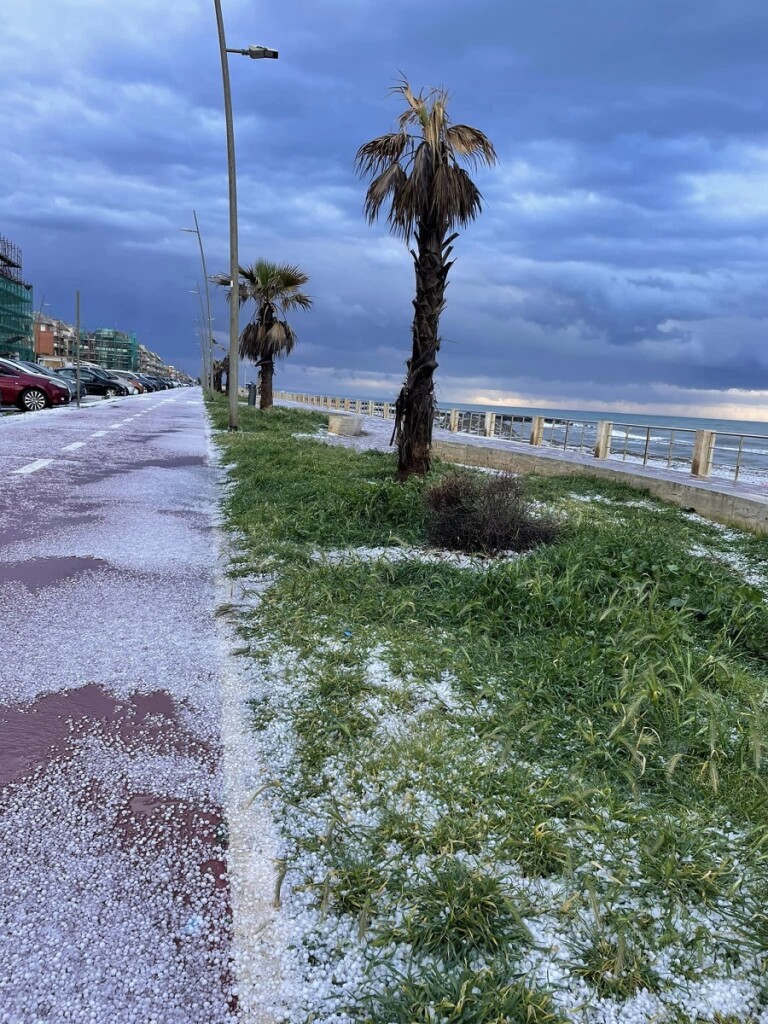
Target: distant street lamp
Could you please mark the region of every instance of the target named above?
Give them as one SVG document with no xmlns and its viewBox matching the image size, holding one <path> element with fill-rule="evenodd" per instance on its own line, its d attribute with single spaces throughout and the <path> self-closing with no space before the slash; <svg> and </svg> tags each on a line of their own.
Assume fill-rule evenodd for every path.
<svg viewBox="0 0 768 1024">
<path fill-rule="evenodd" d="M 208 333 L 208 347 L 211 348 L 213 342 L 211 309 L 209 283 L 203 244 L 196 213 L 193 209 L 193 215 L 195 226 L 194 228 L 181 228 L 183 232 L 196 233 L 199 245 L 205 286 L 207 311 Z M 203 382 L 203 386 L 212 390 L 213 386 L 212 366 L 209 365 L 209 371 L 206 378 Z"/>
<path fill-rule="evenodd" d="M 204 336 L 204 345 L 202 349 L 202 384 L 204 388 L 213 389 L 212 370 L 212 354 L 213 350 L 212 319 L 209 306 L 207 318 L 203 303 L 202 294 L 198 281 L 194 290 L 190 290 L 190 294 L 195 294 L 199 297 L 201 316 L 200 323 L 202 332 L 203 326 L 207 321 L 207 329 Z"/>
<path fill-rule="evenodd" d="M 255 59 L 278 59 L 278 52 L 262 46 L 250 46 L 246 49 L 228 49 L 226 45 L 221 0 L 214 0 L 222 70 L 223 90 L 227 143 L 229 194 L 230 270 L 231 285 L 230 298 L 230 333 L 228 379 L 229 413 L 229 431 L 238 430 L 238 379 L 239 305 L 239 266 L 235 150 L 230 81 L 227 53 L 237 53 Z"/>
</svg>

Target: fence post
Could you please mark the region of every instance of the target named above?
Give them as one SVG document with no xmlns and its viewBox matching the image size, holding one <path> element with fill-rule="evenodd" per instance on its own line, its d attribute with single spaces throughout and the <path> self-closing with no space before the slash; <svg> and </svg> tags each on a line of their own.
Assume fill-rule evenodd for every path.
<svg viewBox="0 0 768 1024">
<path fill-rule="evenodd" d="M 543 416 L 537 415 L 532 418 L 530 436 L 529 441 L 531 445 L 540 446 L 542 443 L 545 420 Z"/>
<path fill-rule="evenodd" d="M 494 436 L 494 429 L 496 414 L 492 412 L 486 412 L 484 420 L 484 432 L 486 437 L 490 438 Z"/>
<path fill-rule="evenodd" d="M 596 439 L 594 453 L 594 457 L 600 459 L 606 459 L 610 455 L 612 431 L 613 426 L 612 422 L 606 421 L 598 421 Z"/>
<path fill-rule="evenodd" d="M 709 477 L 711 473 L 714 452 L 715 432 L 707 429 L 698 429 L 695 434 L 691 468 L 691 475 L 702 477 Z"/>
<path fill-rule="evenodd" d="M 350 400 L 348 399 L 344 399 L 344 410 L 346 411 L 350 411 Z"/>
<path fill-rule="evenodd" d="M 370 399 L 367 403 L 367 413 L 370 417 L 374 415 L 374 407 L 375 403 Z"/>
<path fill-rule="evenodd" d="M 389 419 L 390 415 L 390 402 L 383 402 L 383 417 L 385 421 Z"/>
<path fill-rule="evenodd" d="M 459 410 L 457 409 L 450 409 L 449 428 L 451 432 L 458 432 Z"/>
</svg>

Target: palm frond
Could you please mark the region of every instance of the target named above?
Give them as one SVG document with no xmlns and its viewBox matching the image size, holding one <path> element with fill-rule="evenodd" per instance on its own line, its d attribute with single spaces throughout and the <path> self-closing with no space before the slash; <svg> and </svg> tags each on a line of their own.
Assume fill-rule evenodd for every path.
<svg viewBox="0 0 768 1024">
<path fill-rule="evenodd" d="M 364 210 L 368 220 L 372 222 L 376 219 L 382 206 L 391 195 L 394 203 L 399 192 L 406 180 L 405 172 L 399 163 L 392 163 L 371 182 L 367 191 Z"/>
<path fill-rule="evenodd" d="M 362 145 L 358 150 L 355 159 L 355 168 L 361 177 L 375 176 L 392 164 L 399 161 L 409 142 L 409 137 L 407 133 L 400 131 L 382 136 Z"/>
<path fill-rule="evenodd" d="M 299 292 L 284 296 L 280 301 L 280 305 L 284 310 L 288 310 L 298 308 L 306 310 L 312 308 L 314 303 L 312 298 L 304 293 Z"/>
<path fill-rule="evenodd" d="M 484 133 L 470 125 L 458 124 L 448 128 L 446 132 L 447 141 L 455 153 L 472 162 L 475 167 L 480 163 L 492 167 L 497 161 L 497 156 L 493 145 Z"/>
</svg>

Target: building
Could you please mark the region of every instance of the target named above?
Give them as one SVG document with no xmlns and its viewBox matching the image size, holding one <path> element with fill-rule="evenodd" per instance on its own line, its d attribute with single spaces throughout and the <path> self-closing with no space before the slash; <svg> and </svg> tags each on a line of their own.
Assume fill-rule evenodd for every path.
<svg viewBox="0 0 768 1024">
<path fill-rule="evenodd" d="M 32 308 L 32 286 L 23 280 L 22 267 L 22 254 L 20 248 L 0 234 L 0 355 L 13 358 L 34 359 L 33 321 Z"/>
<path fill-rule="evenodd" d="M 81 358 L 87 358 L 109 369 L 135 371 L 139 368 L 139 347 L 135 333 L 130 334 L 113 329 L 99 328 L 87 336 L 87 347 L 90 354 Z"/>
<path fill-rule="evenodd" d="M 34 339 L 35 357 L 37 361 L 54 368 L 62 366 L 75 358 L 75 330 L 73 326 L 62 321 L 38 313 L 34 325 Z"/>
<path fill-rule="evenodd" d="M 163 373 L 166 368 L 162 360 L 158 354 L 150 350 L 145 346 L 140 344 L 138 347 L 138 371 L 151 374 L 156 373 Z"/>
</svg>

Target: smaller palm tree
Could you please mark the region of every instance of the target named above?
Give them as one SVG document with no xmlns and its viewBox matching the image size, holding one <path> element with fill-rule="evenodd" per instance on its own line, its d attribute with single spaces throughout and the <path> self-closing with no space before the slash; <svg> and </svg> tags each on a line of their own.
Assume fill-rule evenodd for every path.
<svg viewBox="0 0 768 1024">
<path fill-rule="evenodd" d="M 267 409 L 273 406 L 273 380 L 275 359 L 290 355 L 298 338 L 287 320 L 287 312 L 296 309 L 310 309 L 313 304 L 312 299 L 300 290 L 310 279 L 299 267 L 287 264 L 277 264 L 259 258 L 251 267 L 239 266 L 240 286 L 240 306 L 252 300 L 255 304 L 254 314 L 240 335 L 240 356 L 253 360 L 259 370 L 260 408 Z M 212 277 L 213 283 L 230 288 L 230 274 L 219 274 Z"/>
</svg>

